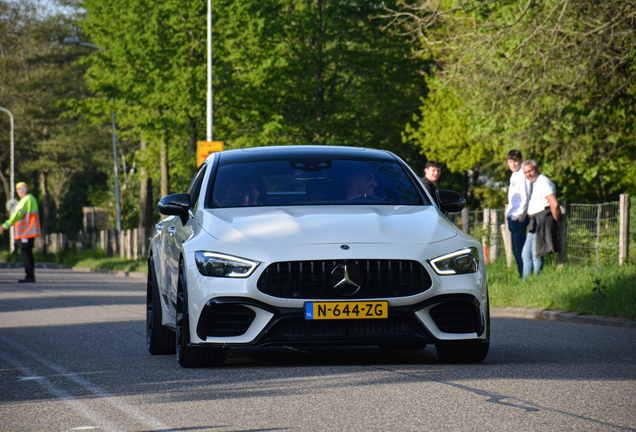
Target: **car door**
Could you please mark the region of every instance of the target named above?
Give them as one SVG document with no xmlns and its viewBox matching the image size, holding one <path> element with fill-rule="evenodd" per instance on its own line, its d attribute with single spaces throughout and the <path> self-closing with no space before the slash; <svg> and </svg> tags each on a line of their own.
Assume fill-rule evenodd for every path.
<svg viewBox="0 0 636 432">
<path fill-rule="evenodd" d="M 176 299 L 178 283 L 179 262 L 182 250 L 183 244 L 192 234 L 193 217 L 189 217 L 184 225 L 179 216 L 172 216 L 164 220 L 164 228 L 165 236 L 164 249 L 166 253 L 165 259 L 166 273 L 166 282 L 170 288 L 169 293 L 171 302 L 176 306 Z M 196 172 L 186 192 L 190 195 L 190 214 L 194 214 L 198 207 L 196 207 L 201 186 L 207 166 L 204 162 Z"/>
</svg>

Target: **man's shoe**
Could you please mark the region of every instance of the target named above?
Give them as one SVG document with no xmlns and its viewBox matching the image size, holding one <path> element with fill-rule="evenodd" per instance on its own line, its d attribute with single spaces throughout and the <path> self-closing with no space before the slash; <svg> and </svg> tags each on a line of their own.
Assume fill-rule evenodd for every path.
<svg viewBox="0 0 636 432">
<path fill-rule="evenodd" d="M 35 278 L 25 278 L 18 281 L 21 283 L 32 283 L 36 282 Z"/>
</svg>

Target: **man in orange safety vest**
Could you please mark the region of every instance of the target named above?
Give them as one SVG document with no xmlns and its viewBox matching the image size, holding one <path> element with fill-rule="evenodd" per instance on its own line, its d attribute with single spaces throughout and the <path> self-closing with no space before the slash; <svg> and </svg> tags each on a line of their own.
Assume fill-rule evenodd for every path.
<svg viewBox="0 0 636 432">
<path fill-rule="evenodd" d="M 20 200 L 16 206 L 11 217 L 0 226 L 0 234 L 9 229 L 11 225 L 14 225 L 14 233 L 15 239 L 21 241 L 20 251 L 22 260 L 25 267 L 26 277 L 18 282 L 35 282 L 33 249 L 34 237 L 41 237 L 41 232 L 40 221 L 37 202 L 34 196 L 30 194 L 27 184 L 23 182 L 19 182 L 16 186 L 16 190 Z"/>
</svg>

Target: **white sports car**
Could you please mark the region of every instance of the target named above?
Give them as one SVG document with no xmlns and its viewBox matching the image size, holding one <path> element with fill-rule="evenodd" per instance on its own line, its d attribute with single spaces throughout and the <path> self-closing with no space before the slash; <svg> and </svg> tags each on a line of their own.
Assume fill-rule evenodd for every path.
<svg viewBox="0 0 636 432">
<path fill-rule="evenodd" d="M 228 348 L 244 346 L 371 345 L 384 348 L 419 349 L 433 343 L 442 362 L 479 362 L 486 358 L 489 346 L 489 303 L 483 253 L 480 243 L 454 226 L 444 215 L 447 211 L 459 211 L 465 205 L 462 197 L 453 191 L 438 191 L 442 208 L 438 208 L 413 171 L 397 155 L 379 150 L 326 146 L 283 146 L 232 150 L 211 154 L 196 172 L 186 193 L 166 196 L 159 203 L 160 212 L 169 216 L 158 223 L 150 247 L 147 296 L 147 345 L 152 354 L 175 353 L 183 368 L 222 365 Z"/>
</svg>

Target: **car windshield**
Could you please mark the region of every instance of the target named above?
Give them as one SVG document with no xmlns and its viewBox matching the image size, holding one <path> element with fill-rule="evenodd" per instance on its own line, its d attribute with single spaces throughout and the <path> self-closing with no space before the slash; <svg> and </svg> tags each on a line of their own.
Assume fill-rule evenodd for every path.
<svg viewBox="0 0 636 432">
<path fill-rule="evenodd" d="M 374 204 L 381 205 L 430 205 L 401 165 L 395 161 L 366 159 L 333 159 L 306 158 L 300 159 L 219 162 L 208 207 L 273 206 Z"/>
</svg>

